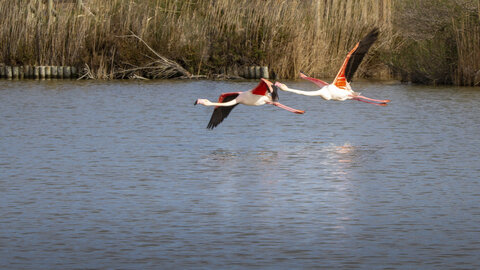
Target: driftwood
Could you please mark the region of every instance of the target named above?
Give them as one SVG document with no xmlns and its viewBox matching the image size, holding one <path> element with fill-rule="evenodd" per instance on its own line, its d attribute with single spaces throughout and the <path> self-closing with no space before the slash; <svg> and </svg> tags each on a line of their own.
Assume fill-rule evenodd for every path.
<svg viewBox="0 0 480 270">
<path fill-rule="evenodd" d="M 152 52 L 156 57 L 150 57 L 153 61 L 149 63 L 144 66 L 135 66 L 131 64 L 132 68 L 121 70 L 114 73 L 121 78 L 146 77 L 146 78 L 159 79 L 165 79 L 169 78 L 186 77 L 191 79 L 192 75 L 180 65 L 174 61 L 167 58 L 161 55 L 152 48 L 141 38 L 137 35 L 132 32 L 130 35 L 120 36 L 125 38 L 130 37 L 134 37 L 146 46 L 150 52 Z"/>
<path fill-rule="evenodd" d="M 92 72 L 88 64 L 85 64 L 84 68 L 82 69 L 81 74 L 78 79 L 78 80 L 87 79 L 95 79 L 95 77 Z"/>
<path fill-rule="evenodd" d="M 238 80 L 245 79 L 242 77 L 237 75 L 221 74 L 213 74 L 212 77 L 212 79 L 217 80 Z"/>
</svg>

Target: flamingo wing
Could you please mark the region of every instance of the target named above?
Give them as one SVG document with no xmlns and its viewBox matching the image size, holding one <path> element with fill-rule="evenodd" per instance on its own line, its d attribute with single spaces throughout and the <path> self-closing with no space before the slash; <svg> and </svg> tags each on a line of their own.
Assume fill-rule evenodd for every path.
<svg viewBox="0 0 480 270">
<path fill-rule="evenodd" d="M 372 45 L 377 39 L 379 34 L 378 28 L 374 28 L 371 32 L 364 37 L 361 41 L 357 43 L 353 49 L 349 52 L 333 83 L 337 87 L 342 89 L 346 89 L 347 82 L 350 82 L 363 59 L 366 54 Z"/>
<path fill-rule="evenodd" d="M 207 126 L 207 129 L 212 129 L 214 128 L 222 122 L 228 116 L 231 111 L 238 104 L 234 104 L 236 105 L 226 107 L 216 106 L 213 112 L 210 120 Z M 231 93 L 224 93 L 220 95 L 218 102 L 221 103 L 227 102 L 233 100 L 239 96 L 240 92 L 233 92 Z"/>
<path fill-rule="evenodd" d="M 252 94 L 258 95 L 265 96 L 267 92 L 271 92 L 273 91 L 271 82 L 267 80 L 262 78 L 258 85 L 253 89 L 251 90 Z"/>
<path fill-rule="evenodd" d="M 308 76 L 304 73 L 301 70 L 300 72 L 300 78 L 311 81 L 312 82 L 321 88 L 322 88 L 327 85 L 329 84 L 319 79 L 313 78 Z"/>
</svg>

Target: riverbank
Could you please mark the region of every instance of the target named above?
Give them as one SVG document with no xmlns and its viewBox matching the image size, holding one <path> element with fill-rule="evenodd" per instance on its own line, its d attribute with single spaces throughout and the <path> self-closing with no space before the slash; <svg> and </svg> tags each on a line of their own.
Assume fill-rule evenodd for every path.
<svg viewBox="0 0 480 270">
<path fill-rule="evenodd" d="M 363 35 L 374 27 L 380 28 L 381 36 L 358 70 L 357 76 L 362 78 L 395 79 L 425 84 L 479 85 L 480 37 L 479 2 L 474 0 L 406 1 L 399 3 L 391 0 L 303 1 L 280 2 L 271 0 L 262 1 L 234 0 L 203 1 L 185 0 L 159 0 L 137 1 L 113 0 L 109 1 L 85 0 L 80 8 L 72 1 L 55 1 L 52 16 L 48 16 L 48 7 L 40 0 L 24 0 L 14 1 L 0 0 L 0 63 L 10 66 L 76 66 L 80 71 L 79 77 L 98 79 L 198 77 L 234 77 L 240 75 L 238 71 L 250 66 L 264 66 L 280 78 L 296 78 L 300 69 L 316 77 L 334 77 L 346 54 Z"/>
</svg>

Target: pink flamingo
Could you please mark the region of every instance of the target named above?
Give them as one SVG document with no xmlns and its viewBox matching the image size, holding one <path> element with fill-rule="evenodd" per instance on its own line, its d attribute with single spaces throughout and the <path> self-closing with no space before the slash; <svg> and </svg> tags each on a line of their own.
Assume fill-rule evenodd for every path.
<svg viewBox="0 0 480 270">
<path fill-rule="evenodd" d="M 224 93 L 220 95 L 218 102 L 212 102 L 207 99 L 197 99 L 193 105 L 201 104 L 205 106 L 215 106 L 213 113 L 207 127 L 209 129 L 213 129 L 225 119 L 236 105 L 241 104 L 252 106 L 258 106 L 266 104 L 270 104 L 297 114 L 303 114 L 304 111 L 291 108 L 278 102 L 278 98 L 277 87 L 275 86 L 269 81 L 265 79 L 261 79 L 260 83 L 253 89 L 245 92 L 236 92 Z"/>
<path fill-rule="evenodd" d="M 348 54 L 344 62 L 332 84 L 330 84 L 318 79 L 309 77 L 300 71 L 300 77 L 316 84 L 321 89 L 314 91 L 304 91 L 290 88 L 278 81 L 275 85 L 281 90 L 307 96 L 319 96 L 326 100 L 344 101 L 350 99 L 364 102 L 376 105 L 385 106 L 391 100 L 381 100 L 369 98 L 361 95 L 360 93 L 354 92 L 350 86 L 351 81 L 355 72 L 371 46 L 377 39 L 379 34 L 378 29 L 375 28 L 360 41 L 355 46 Z"/>
</svg>

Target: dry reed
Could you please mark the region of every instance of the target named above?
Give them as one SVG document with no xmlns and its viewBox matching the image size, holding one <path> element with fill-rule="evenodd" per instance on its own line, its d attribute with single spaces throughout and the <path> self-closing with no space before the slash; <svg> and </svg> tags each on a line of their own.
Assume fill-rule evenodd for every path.
<svg viewBox="0 0 480 270">
<path fill-rule="evenodd" d="M 49 19 L 46 6 L 43 0 L 0 0 L 0 63 L 38 65 L 65 65 L 88 66 L 89 77 L 108 79 L 134 76 L 169 77 L 178 75 L 175 63 L 186 69 L 180 73 L 213 75 L 227 69 L 235 71 L 237 67 L 248 65 L 266 65 L 280 77 L 295 78 L 300 69 L 319 77 L 333 77 L 346 54 L 363 35 L 375 26 L 380 28 L 381 36 L 358 71 L 358 77 L 378 77 L 381 71 L 388 74 L 387 66 L 413 75 L 416 70 L 428 69 L 432 61 L 421 60 L 416 65 L 407 63 L 421 52 L 427 54 L 422 59 L 428 59 L 429 49 L 438 45 L 435 38 L 420 42 L 412 37 L 399 34 L 403 31 L 395 22 L 400 13 L 409 10 L 392 0 L 294 0 L 288 1 L 266 0 L 259 1 L 239 0 L 84 0 L 84 7 L 79 11 L 73 1 L 54 2 L 55 15 Z M 478 14 L 476 19 L 454 20 L 457 30 L 450 35 L 457 42 L 453 48 L 459 58 L 453 57 L 444 50 L 430 57 L 446 57 L 457 64 L 459 69 L 449 70 L 458 84 L 470 84 L 464 77 L 479 68 L 471 53 L 478 57 Z M 172 61 L 173 73 L 162 67 L 162 58 Z M 476 34 L 472 36 L 467 33 L 473 28 Z M 412 57 L 407 60 L 398 60 L 406 55 Z M 475 0 L 454 0 L 469 3 Z M 133 33 L 137 38 L 125 38 Z M 442 47 L 452 47 L 443 43 Z M 421 0 L 427 2 L 434 0 Z"/>
<path fill-rule="evenodd" d="M 405 80 L 426 84 L 441 84 L 474 85 L 475 74 L 479 74 L 480 66 L 480 1 L 476 0 L 404 0 L 396 3 L 395 27 L 400 38 L 394 42 L 396 48 L 387 57 L 392 67 L 398 72 L 403 74 Z"/>
</svg>

